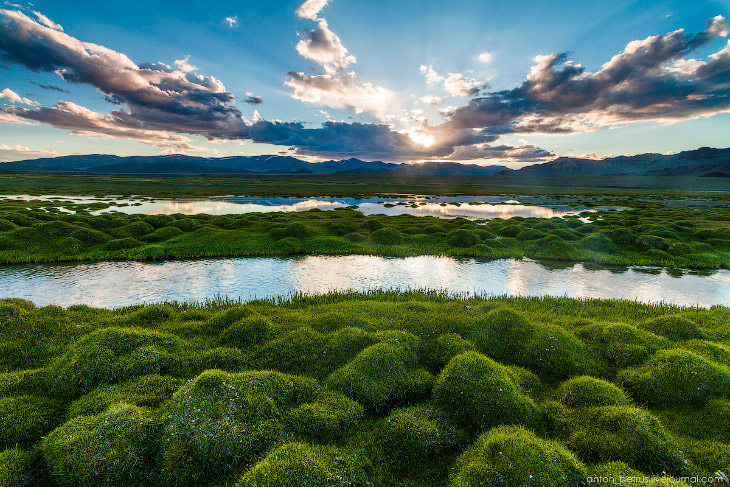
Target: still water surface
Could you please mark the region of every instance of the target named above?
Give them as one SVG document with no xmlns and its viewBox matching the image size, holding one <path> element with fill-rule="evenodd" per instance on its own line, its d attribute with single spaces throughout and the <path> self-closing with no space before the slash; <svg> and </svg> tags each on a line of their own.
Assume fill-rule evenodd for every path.
<svg viewBox="0 0 730 487">
<path fill-rule="evenodd" d="M 298 292 L 317 294 L 335 290 L 408 289 L 435 289 L 457 294 L 468 293 L 519 296 L 562 296 L 586 298 L 620 298 L 654 303 L 661 302 L 690 306 L 730 305 L 730 271 L 724 270 L 701 275 L 689 272 L 639 268 L 591 268 L 582 264 L 552 266 L 529 260 L 502 259 L 489 261 L 431 256 L 403 258 L 387 258 L 372 256 L 308 256 L 284 258 L 235 258 L 153 263 L 133 262 L 108 262 L 85 264 L 55 264 L 0 266 L 0 297 L 16 297 L 28 299 L 39 305 L 54 304 L 64 306 L 83 304 L 108 308 L 169 300 L 185 301 L 210 299 L 220 296 L 244 300 L 288 295 Z"/>
<path fill-rule="evenodd" d="M 57 205 L 87 204 L 101 203 L 113 206 L 90 212 L 96 215 L 114 212 L 129 214 L 174 214 L 195 215 L 200 214 L 221 215 L 260 212 L 298 212 L 316 209 L 327 211 L 352 207 L 367 215 L 382 214 L 390 216 L 407 214 L 415 216 L 432 216 L 442 218 L 494 219 L 498 218 L 505 219 L 517 216 L 524 217 L 548 218 L 575 215 L 589 208 L 582 206 L 572 206 L 565 204 L 576 201 L 570 198 L 554 199 L 525 196 L 516 200 L 511 197 L 489 196 L 472 197 L 468 196 L 450 197 L 434 196 L 386 197 L 371 198 L 319 197 L 302 198 L 290 197 L 256 197 L 234 196 L 187 199 L 126 198 L 59 195 L 34 196 L 27 195 L 0 195 L 0 198 L 18 201 L 39 201 L 48 202 L 47 208 L 58 208 L 65 212 L 74 212 Z M 622 207 L 593 207 L 590 211 L 614 208 L 623 209 Z"/>
</svg>

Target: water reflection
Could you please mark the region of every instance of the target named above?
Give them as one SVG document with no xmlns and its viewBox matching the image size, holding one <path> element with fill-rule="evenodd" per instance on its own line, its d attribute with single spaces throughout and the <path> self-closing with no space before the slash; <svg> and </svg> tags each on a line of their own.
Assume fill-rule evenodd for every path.
<svg viewBox="0 0 730 487">
<path fill-rule="evenodd" d="M 161 200 L 145 202 L 138 206 L 132 207 L 114 207 L 110 209 L 94 212 L 94 214 L 101 214 L 116 211 L 129 214 L 160 214 L 165 215 L 180 214 L 187 215 L 208 214 L 213 215 L 242 214 L 258 212 L 262 213 L 277 212 L 298 212 L 316 209 L 328 211 L 349 206 L 344 202 L 313 199 L 306 199 L 290 203 L 271 204 L 253 203 L 236 203 L 218 200 Z"/>
<path fill-rule="evenodd" d="M 569 215 L 577 215 L 584 209 L 575 209 L 565 206 L 556 207 L 532 206 L 517 204 L 473 204 L 456 206 L 451 204 L 439 203 L 422 203 L 416 207 L 408 206 L 401 206 L 385 207 L 376 203 L 364 203 L 359 205 L 359 210 L 367 215 L 376 214 L 384 214 L 390 216 L 406 214 L 417 216 L 433 216 L 441 218 L 460 217 L 471 219 L 508 219 L 516 216 L 544 218 L 561 217 Z"/>
<path fill-rule="evenodd" d="M 582 211 L 595 211 L 621 207 L 573 207 L 558 203 L 569 201 L 532 197 L 520 197 L 520 201 L 508 196 L 452 197 L 417 196 L 366 198 L 335 198 L 319 197 L 313 198 L 249 197 L 216 197 L 201 199 L 168 199 L 73 196 L 50 196 L 8 195 L 0 197 L 13 200 L 28 201 L 36 200 L 59 204 L 83 204 L 106 203 L 114 206 L 91 211 L 95 215 L 117 212 L 128 214 L 179 214 L 190 215 L 205 214 L 216 215 L 279 212 L 298 212 L 316 209 L 327 211 L 354 206 L 366 215 L 381 214 L 392 216 L 396 215 L 431 216 L 443 218 L 493 219 L 497 218 L 506 219 L 517 216 L 526 217 L 551 218 L 578 214 Z M 536 206 L 539 204 L 550 204 L 550 206 Z M 57 207 L 63 211 L 70 211 Z"/>
<path fill-rule="evenodd" d="M 678 273 L 655 268 L 650 274 L 641 268 L 589 268 L 581 264 L 567 265 L 547 265 L 529 260 L 502 260 L 486 261 L 430 256 L 403 258 L 387 258 L 372 256 L 309 256 L 293 258 L 246 258 L 164 262 L 160 263 L 114 262 L 87 264 L 26 265 L 0 267 L 0 297 L 18 297 L 31 300 L 40 305 L 55 304 L 65 306 L 81 304 L 110 308 L 146 302 L 200 300 L 221 296 L 245 300 L 287 295 L 294 292 L 323 293 L 335 290 L 404 289 L 436 289 L 450 292 L 519 296 L 562 296 L 586 298 L 619 298 L 649 302 L 663 302 L 694 306 L 730 305 L 730 271 L 722 270 L 705 276 L 690 272 Z"/>
</svg>

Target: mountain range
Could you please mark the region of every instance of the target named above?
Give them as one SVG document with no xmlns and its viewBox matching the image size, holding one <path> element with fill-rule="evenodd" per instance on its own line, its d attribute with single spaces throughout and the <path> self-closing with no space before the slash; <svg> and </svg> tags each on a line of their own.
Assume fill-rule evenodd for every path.
<svg viewBox="0 0 730 487">
<path fill-rule="evenodd" d="M 618 176 L 685 176 L 730 177 L 730 149 L 701 148 L 696 150 L 667 155 L 651 153 L 631 156 L 612 157 L 599 160 L 568 157 L 559 157 L 549 162 L 527 166 L 517 170 L 498 165 L 481 165 L 433 161 L 413 164 L 376 161 L 368 162 L 353 158 L 344 160 L 313 163 L 287 156 L 268 155 L 209 158 L 180 155 L 149 156 L 75 155 L 0 163 L 0 172 L 49 172 L 103 174 L 161 174 L 194 175 L 279 174 L 380 174 L 403 175 L 501 175 L 521 177 Z"/>
<path fill-rule="evenodd" d="M 515 171 L 504 171 L 499 174 L 505 174 L 532 177 L 589 176 L 693 176 L 716 177 L 730 177 L 730 148 L 718 149 L 705 147 L 695 150 L 682 152 L 668 155 L 651 153 L 629 156 L 620 156 L 597 160 L 566 157 L 560 157 L 550 162 L 528 166 Z"/>
</svg>

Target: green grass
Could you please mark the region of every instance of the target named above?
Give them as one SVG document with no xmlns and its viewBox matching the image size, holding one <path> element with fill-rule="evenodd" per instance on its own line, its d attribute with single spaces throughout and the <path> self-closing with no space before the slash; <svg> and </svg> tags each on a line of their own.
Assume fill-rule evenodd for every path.
<svg viewBox="0 0 730 487">
<path fill-rule="evenodd" d="M 260 175 L 223 177 L 165 176 L 132 176 L 24 173 L 0 173 L 0 186 L 6 194 L 53 194 L 144 195 L 178 197 L 221 195 L 302 196 L 357 196 L 390 194 L 461 195 L 523 194 L 536 195 L 567 195 L 584 194 L 600 197 L 607 195 L 633 195 L 651 192 L 662 196 L 679 197 L 689 196 L 718 197 L 718 192 L 727 192 L 727 178 L 669 177 L 569 177 L 532 179 L 504 176 L 442 176 L 356 175 L 302 175 L 294 176 Z"/>
<path fill-rule="evenodd" d="M 133 485 L 157 486 L 358 485 L 366 486 L 585 485 L 589 476 L 712 475 L 718 470 L 726 471 L 730 457 L 730 308 L 697 309 L 623 301 L 576 300 L 565 298 L 456 298 L 437 293 L 372 292 L 331 294 L 237 304 L 218 301 L 196 304 L 172 303 L 107 310 L 80 306 L 39 308 L 19 299 L 0 299 L 0 368 L 0 485 L 92 486 Z"/>
<path fill-rule="evenodd" d="M 587 221 L 574 217 L 544 219 L 515 217 L 506 220 L 470 221 L 462 218 L 442 219 L 431 217 L 366 215 L 351 209 L 281 213 L 253 213 L 241 215 L 129 215 L 119 214 L 91 215 L 86 208 L 77 208 L 76 214 L 42 210 L 37 202 L 5 202 L 0 205 L 0 264 L 121 260 L 151 261 L 168 259 L 292 255 L 308 254 L 333 255 L 359 254 L 393 256 L 436 255 L 488 258 L 523 258 L 571 262 L 593 262 L 606 265 L 643 265 L 703 269 L 730 268 L 730 206 L 672 206 L 636 199 L 620 202 L 634 208 L 626 211 L 610 210 L 583 214 Z M 666 327 L 681 325 L 655 324 L 666 329 L 649 328 L 654 334 L 674 333 Z"/>
</svg>

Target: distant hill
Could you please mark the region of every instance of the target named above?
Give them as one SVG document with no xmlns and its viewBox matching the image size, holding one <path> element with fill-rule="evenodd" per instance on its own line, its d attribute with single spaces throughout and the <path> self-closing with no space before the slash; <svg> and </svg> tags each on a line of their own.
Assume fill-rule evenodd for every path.
<svg viewBox="0 0 730 487">
<path fill-rule="evenodd" d="M 110 155 L 78 155 L 0 163 L 0 172 L 62 172 L 104 174 L 232 175 L 241 174 L 379 174 L 404 175 L 469 175 L 480 176 L 497 174 L 518 177 L 625 176 L 681 176 L 730 177 L 730 149 L 701 148 L 696 150 L 667 155 L 649 153 L 640 155 L 615 157 L 599 160 L 565 157 L 560 157 L 550 162 L 528 166 L 516 171 L 500 165 L 485 166 L 437 161 L 413 164 L 363 161 L 355 158 L 312 163 L 288 156 L 242 156 L 215 158 L 206 158 L 182 155 L 121 157 Z"/>
<path fill-rule="evenodd" d="M 560 157 L 550 162 L 528 166 L 517 170 L 504 171 L 500 174 L 514 176 L 537 177 L 601 176 L 692 176 L 715 177 L 730 177 L 730 148 L 721 149 L 705 148 L 668 155 L 657 154 L 651 153 L 632 156 L 622 156 L 596 160 L 578 158 Z"/>
<path fill-rule="evenodd" d="M 0 163 L 0 171 L 9 172 L 67 172 L 101 174 L 232 174 L 366 174 L 421 175 L 490 175 L 510 169 L 504 166 L 482 166 L 445 162 L 428 162 L 416 164 L 373 162 L 367 162 L 355 158 L 337 161 L 332 160 L 319 163 L 310 163 L 296 158 L 283 156 L 265 156 L 206 158 L 181 155 L 159 156 L 140 156 L 122 157 L 110 155 L 74 155 L 12 162 Z"/>
</svg>

